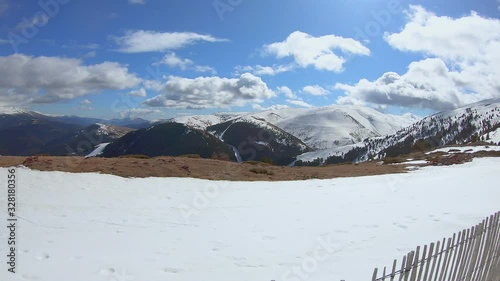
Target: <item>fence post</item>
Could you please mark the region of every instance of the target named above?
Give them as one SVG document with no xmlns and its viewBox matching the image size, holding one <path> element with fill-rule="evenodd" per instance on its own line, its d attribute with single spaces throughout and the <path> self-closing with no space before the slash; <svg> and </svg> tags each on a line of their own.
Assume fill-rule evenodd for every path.
<svg viewBox="0 0 500 281">
<path fill-rule="evenodd" d="M 372 281 L 376 281 L 377 278 L 378 268 L 375 268 L 374 272 L 373 273 Z"/>
</svg>

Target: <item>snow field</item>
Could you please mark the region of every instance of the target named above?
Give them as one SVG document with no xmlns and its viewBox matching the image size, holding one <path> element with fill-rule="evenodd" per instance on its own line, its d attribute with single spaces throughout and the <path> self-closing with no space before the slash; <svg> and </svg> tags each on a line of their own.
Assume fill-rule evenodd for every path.
<svg viewBox="0 0 500 281">
<path fill-rule="evenodd" d="M 482 158 L 466 164 L 444 167 L 425 167 L 405 174 L 291 182 L 215 182 L 193 179 L 163 178 L 133 179 L 97 174 L 77 174 L 33 171 L 25 168 L 18 168 L 19 234 L 19 272 L 15 277 L 0 269 L 0 280 L 79 281 L 168 280 L 191 281 L 196 280 L 241 281 L 260 280 L 337 280 L 356 281 L 369 280 L 374 267 L 390 266 L 395 258 L 399 258 L 417 246 L 441 239 L 478 223 L 485 217 L 498 211 L 500 194 L 498 179 L 500 158 Z M 0 207 L 6 208 L 6 192 L 0 192 Z M 2 226 L 0 230 L 0 241 L 5 241 L 6 231 Z M 6 243 L 0 243 L 0 254 L 6 253 Z M 0 169 L 0 178 L 6 179 L 7 169 Z M 0 219 L 5 222 L 5 212 Z"/>
</svg>

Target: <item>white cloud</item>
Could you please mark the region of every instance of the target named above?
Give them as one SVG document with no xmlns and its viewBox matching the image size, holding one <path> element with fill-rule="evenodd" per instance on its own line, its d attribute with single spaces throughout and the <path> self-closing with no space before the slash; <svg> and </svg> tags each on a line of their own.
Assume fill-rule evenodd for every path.
<svg viewBox="0 0 500 281">
<path fill-rule="evenodd" d="M 461 79 L 462 74 L 458 72 L 450 71 L 442 60 L 437 58 L 433 58 L 411 63 L 406 73 L 402 75 L 392 72 L 385 73 L 383 76 L 374 81 L 369 81 L 365 79 L 360 80 L 356 85 L 350 85 L 338 83 L 334 88 L 346 91 L 346 95 L 336 100 L 340 104 L 362 104 L 369 103 L 384 106 L 393 105 L 407 107 L 423 108 L 437 110 L 449 110 L 481 99 L 480 95 L 467 93 L 466 82 Z"/>
<path fill-rule="evenodd" d="M 260 78 L 248 73 L 246 73 L 237 78 L 206 77 L 200 77 L 192 79 L 173 76 L 168 77 L 168 81 L 164 85 L 160 95 L 145 101 L 144 104 L 154 107 L 163 107 L 193 109 L 218 108 L 236 106 L 243 106 L 249 103 L 261 102 L 276 95 Z"/>
<path fill-rule="evenodd" d="M 85 58 L 91 58 L 96 57 L 97 54 L 96 51 L 91 51 L 87 53 L 82 57 Z"/>
<path fill-rule="evenodd" d="M 82 105 L 90 105 L 93 103 L 88 99 L 84 99 L 86 100 L 83 100 L 79 103 Z"/>
<path fill-rule="evenodd" d="M 121 118 L 132 118 L 144 117 L 153 115 L 159 117 L 164 115 L 164 112 L 160 110 L 156 109 L 148 108 L 130 108 L 119 113 Z"/>
<path fill-rule="evenodd" d="M 313 107 L 313 106 L 307 103 L 302 100 L 298 99 L 294 100 L 288 99 L 287 101 L 288 103 L 302 107 L 310 108 Z"/>
<path fill-rule="evenodd" d="M 296 99 L 297 97 L 289 87 L 285 86 L 277 87 L 278 93 L 283 94 L 288 98 L 291 99 Z"/>
<path fill-rule="evenodd" d="M 145 4 L 146 2 L 146 0 L 129 0 L 129 2 L 128 0 L 129 4 Z"/>
<path fill-rule="evenodd" d="M 183 59 L 179 57 L 173 52 L 168 52 L 164 57 L 161 62 L 162 63 L 167 65 L 170 67 L 178 67 L 184 70 L 189 66 L 193 65 L 195 63 L 191 60 L 187 59 Z"/>
<path fill-rule="evenodd" d="M 259 65 L 253 66 L 237 66 L 235 70 L 235 74 L 238 75 L 245 72 L 250 72 L 255 75 L 262 76 L 266 75 L 270 76 L 274 76 L 281 73 L 292 71 L 296 66 L 293 64 L 286 64 L 288 65 L 283 65 L 263 66 Z"/>
<path fill-rule="evenodd" d="M 259 104 L 253 104 L 252 107 L 253 109 L 261 111 L 272 110 L 277 110 L 289 108 L 289 106 L 287 105 L 278 104 L 269 106 L 270 107 L 263 107 Z"/>
<path fill-rule="evenodd" d="M 170 67 L 178 67 L 183 70 L 186 70 L 191 69 L 197 72 L 207 72 L 212 74 L 216 74 L 216 70 L 213 68 L 209 66 L 203 66 L 195 65 L 195 64 L 192 60 L 188 59 L 184 59 L 178 56 L 173 52 L 168 52 L 160 62 L 162 64 L 164 64 Z"/>
<path fill-rule="evenodd" d="M 379 105 L 393 105 L 409 107 L 416 107 L 440 110 L 450 109 L 476 101 L 500 96 L 500 51 L 500 20 L 482 17 L 473 12 L 468 15 L 458 18 L 438 16 L 420 6 L 410 6 L 407 23 L 399 33 L 385 34 L 385 40 L 394 48 L 401 51 L 420 53 L 428 58 L 410 64 L 406 73 L 402 75 L 391 72 L 386 73 L 375 81 L 361 80 L 355 85 L 337 84 L 336 88 L 346 92 L 344 97 L 339 98 L 338 102 L 356 104 L 372 103 Z"/>
<path fill-rule="evenodd" d="M 306 86 L 303 88 L 303 92 L 304 92 L 311 95 L 320 96 L 326 95 L 330 93 L 329 91 L 318 85 L 309 85 L 311 86 Z"/>
<path fill-rule="evenodd" d="M 93 103 L 89 100 L 87 99 L 80 101 L 81 106 L 79 108 L 80 111 L 90 111 L 94 109 L 90 106 Z"/>
<path fill-rule="evenodd" d="M 145 88 L 141 88 L 141 89 L 133 91 L 131 91 L 130 90 L 129 95 L 139 97 L 146 97 L 147 95 L 146 89 Z"/>
<path fill-rule="evenodd" d="M 18 54 L 0 57 L 0 104 L 52 103 L 62 100 L 68 100 L 94 93 L 98 93 L 107 90 L 123 90 L 137 86 L 142 80 L 128 71 L 127 67 L 114 62 L 108 62 L 92 65 L 83 65 L 81 60 L 77 59 L 54 57 L 36 57 Z"/>
<path fill-rule="evenodd" d="M 209 73 L 213 75 L 217 74 L 217 70 L 216 72 L 215 68 L 208 66 L 201 66 L 198 65 L 194 66 L 194 71 L 204 73 Z"/>
<path fill-rule="evenodd" d="M 162 90 L 163 89 L 163 85 L 161 81 L 155 80 L 144 80 L 143 83 L 144 88 L 148 90 L 152 90 L 158 92 Z"/>
<path fill-rule="evenodd" d="M 420 6 L 410 6 L 410 9 L 407 13 L 409 18 L 408 22 L 401 32 L 392 34 L 385 34 L 385 39 L 392 47 L 402 51 L 419 52 L 438 57 L 444 60 L 466 64 L 473 60 L 487 60 L 493 50 L 497 51 L 499 46 L 500 24 L 500 20 L 482 17 L 473 11 L 470 15 L 455 19 L 444 16 L 438 16 L 431 12 Z"/>
<path fill-rule="evenodd" d="M 278 58 L 293 57 L 297 65 L 304 68 L 311 66 L 319 70 L 324 70 L 337 72 L 341 72 L 346 61 L 345 57 L 336 53 L 341 52 L 344 54 L 359 55 L 370 55 L 370 50 L 354 39 L 331 35 L 315 37 L 303 32 L 295 31 L 284 41 L 270 44 L 264 46 L 264 53 L 275 55 Z"/>
<path fill-rule="evenodd" d="M 201 42 L 224 42 L 228 40 L 214 37 L 211 35 L 200 34 L 189 32 L 162 32 L 139 30 L 134 31 L 128 31 L 123 37 L 113 37 L 114 40 L 120 47 L 119 51 L 127 53 L 159 52 L 170 50 L 179 49 Z"/>
</svg>

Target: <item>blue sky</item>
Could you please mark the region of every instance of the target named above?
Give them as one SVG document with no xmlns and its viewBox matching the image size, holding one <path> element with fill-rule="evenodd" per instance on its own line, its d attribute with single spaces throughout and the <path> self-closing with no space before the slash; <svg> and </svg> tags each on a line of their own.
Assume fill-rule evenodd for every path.
<svg viewBox="0 0 500 281">
<path fill-rule="evenodd" d="M 262 110 L 271 107 L 311 107 L 338 104 L 370 106 L 389 113 L 398 114 L 410 112 L 422 115 L 449 109 L 483 99 L 500 97 L 500 58 L 497 51 L 500 47 L 500 4 L 496 0 L 472 1 L 430 1 L 368 0 L 364 1 L 242 0 L 144 0 L 83 1 L 79 0 L 0 0 L 0 107 L 22 107 L 53 114 L 67 114 L 108 118 L 124 117 L 165 118 L 186 114 L 201 114 L 217 112 Z"/>
</svg>

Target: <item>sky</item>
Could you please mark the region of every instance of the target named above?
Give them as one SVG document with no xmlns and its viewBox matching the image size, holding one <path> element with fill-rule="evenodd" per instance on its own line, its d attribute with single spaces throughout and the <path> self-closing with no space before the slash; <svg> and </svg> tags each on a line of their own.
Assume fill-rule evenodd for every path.
<svg viewBox="0 0 500 281">
<path fill-rule="evenodd" d="M 392 114 L 414 113 L 421 116 L 500 96 L 500 1 L 410 0 L 315 0 L 100 0 L 0 0 L 0 109 L 18 107 L 56 115 L 74 115 L 104 118 L 143 118 L 153 120 L 178 116 L 222 112 L 246 112 L 289 107 L 317 107 L 337 104 L 367 106 Z"/>
</svg>

